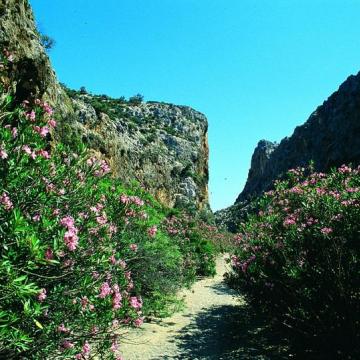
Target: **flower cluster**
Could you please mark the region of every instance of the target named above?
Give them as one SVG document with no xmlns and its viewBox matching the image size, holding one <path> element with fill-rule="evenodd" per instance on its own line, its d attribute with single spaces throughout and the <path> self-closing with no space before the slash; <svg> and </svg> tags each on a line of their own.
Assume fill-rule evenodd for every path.
<svg viewBox="0 0 360 360">
<path fill-rule="evenodd" d="M 344 165 L 328 174 L 320 173 L 311 173 L 306 177 L 307 169 L 295 169 L 289 172 L 289 179 L 277 183 L 274 190 L 266 194 L 258 203 L 258 213 L 252 215 L 247 223 L 241 225 L 235 252 L 230 259 L 232 270 L 228 275 L 229 284 L 243 292 L 249 301 L 272 317 L 274 321 L 281 324 L 285 323 L 296 332 L 296 336 L 303 336 L 302 342 L 311 348 L 313 337 L 318 339 L 317 344 L 332 344 L 319 350 L 324 352 L 331 349 L 332 353 L 346 353 L 349 339 L 355 344 L 360 332 L 356 324 L 358 320 L 351 315 L 360 312 L 359 284 L 356 279 L 360 269 L 359 253 L 360 213 L 360 167 L 354 168 Z M 334 299 L 341 299 L 341 304 Z M 338 340 L 332 343 L 333 337 Z"/>
</svg>

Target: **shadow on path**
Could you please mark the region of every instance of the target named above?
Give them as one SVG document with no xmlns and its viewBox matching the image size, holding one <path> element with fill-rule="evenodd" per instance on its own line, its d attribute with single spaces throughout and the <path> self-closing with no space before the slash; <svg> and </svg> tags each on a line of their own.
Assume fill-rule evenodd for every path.
<svg viewBox="0 0 360 360">
<path fill-rule="evenodd" d="M 266 327 L 264 319 L 262 319 L 253 312 L 249 306 L 243 305 L 236 306 L 228 305 L 216 306 L 199 313 L 192 323 L 182 329 L 180 333 L 174 337 L 173 341 L 177 343 L 178 351 L 177 357 L 168 357 L 164 356 L 164 359 L 215 360 L 246 359 L 253 359 L 276 360 L 289 359 L 284 350 L 283 354 L 279 354 L 279 338 Z"/>
</svg>

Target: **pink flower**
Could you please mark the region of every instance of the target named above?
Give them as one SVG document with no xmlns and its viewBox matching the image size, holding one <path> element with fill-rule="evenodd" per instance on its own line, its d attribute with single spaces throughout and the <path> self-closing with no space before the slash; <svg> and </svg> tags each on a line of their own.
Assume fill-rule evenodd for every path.
<svg viewBox="0 0 360 360">
<path fill-rule="evenodd" d="M 43 302 L 46 298 L 47 297 L 46 293 L 46 289 L 42 288 L 44 289 L 41 289 L 38 295 L 38 297 L 37 297 L 40 302 Z"/>
<path fill-rule="evenodd" d="M 69 250 L 72 251 L 76 250 L 76 248 L 78 244 L 78 237 L 76 234 L 76 229 L 74 228 L 70 228 L 64 235 L 64 241 Z"/>
<path fill-rule="evenodd" d="M 53 128 L 55 128 L 57 124 L 57 123 L 54 119 L 50 119 L 48 122 L 48 125 Z"/>
<path fill-rule="evenodd" d="M 62 344 L 62 347 L 66 349 L 69 349 L 74 348 L 75 345 L 71 342 L 67 340 L 64 340 Z"/>
<path fill-rule="evenodd" d="M 116 259 L 114 255 L 113 255 L 109 257 L 109 262 L 114 265 L 116 264 Z"/>
<path fill-rule="evenodd" d="M 63 226 L 69 228 L 67 229 L 74 227 L 74 225 L 75 221 L 74 221 L 73 217 L 70 216 L 66 216 L 64 217 L 60 220 L 60 224 Z"/>
<path fill-rule="evenodd" d="M 126 262 L 123 260 L 119 260 L 118 263 L 121 268 L 124 269 L 126 268 Z"/>
<path fill-rule="evenodd" d="M 35 126 L 33 128 L 41 137 L 45 138 L 49 132 L 49 128 L 46 126 L 43 127 Z"/>
<path fill-rule="evenodd" d="M 155 225 L 153 226 L 148 229 L 148 233 L 150 237 L 154 237 L 155 236 L 157 231 L 157 227 Z"/>
<path fill-rule="evenodd" d="M 123 194 L 120 196 L 120 202 L 124 204 L 126 204 L 130 203 L 130 199 L 127 195 Z"/>
<path fill-rule="evenodd" d="M 1 149 L 0 150 L 0 158 L 3 159 L 9 158 L 8 157 L 8 155 L 5 150 Z"/>
<path fill-rule="evenodd" d="M 113 305 L 113 309 L 116 310 L 120 308 L 121 308 L 122 304 L 121 305 L 122 295 L 120 293 L 120 289 L 118 285 L 116 283 L 113 287 L 113 293 L 114 291 L 113 298 L 113 302 L 112 300 Z"/>
<path fill-rule="evenodd" d="M 103 212 L 102 216 L 100 216 L 96 217 L 96 220 L 98 224 L 102 225 L 106 224 L 108 220 L 107 221 L 107 217 L 105 213 Z"/>
<path fill-rule="evenodd" d="M 140 327 L 143 323 L 143 318 L 138 318 L 134 321 L 134 325 L 137 327 Z"/>
<path fill-rule="evenodd" d="M 32 112 L 26 114 L 26 118 L 33 122 L 34 122 L 36 118 L 36 114 L 34 110 L 30 111 Z"/>
<path fill-rule="evenodd" d="M 82 297 L 80 301 L 81 303 L 82 308 L 84 311 L 89 303 L 89 301 L 87 297 L 85 296 L 83 297 Z"/>
<path fill-rule="evenodd" d="M 43 109 L 47 114 L 52 115 L 53 113 L 53 109 L 45 102 L 43 105 Z"/>
<path fill-rule="evenodd" d="M 13 127 L 15 128 L 12 128 L 11 133 L 12 133 L 12 137 L 15 138 L 16 138 L 18 133 L 17 128 Z"/>
<path fill-rule="evenodd" d="M 101 286 L 100 288 L 100 292 L 99 296 L 100 298 L 104 298 L 112 293 L 112 291 L 111 287 L 110 287 L 108 282 L 104 282 Z"/>
<path fill-rule="evenodd" d="M 38 222 L 39 222 L 41 217 L 40 214 L 37 214 L 33 216 L 32 219 L 33 221 Z"/>
<path fill-rule="evenodd" d="M 83 355 L 84 354 L 89 354 L 90 352 L 90 346 L 88 342 L 86 340 L 82 348 Z"/>
<path fill-rule="evenodd" d="M 115 353 L 118 349 L 118 344 L 116 340 L 113 340 L 110 350 Z"/>
<path fill-rule="evenodd" d="M 26 154 L 31 155 L 32 153 L 32 152 L 31 148 L 27 145 L 23 145 L 22 148 L 22 149 Z"/>
<path fill-rule="evenodd" d="M 49 155 L 48 151 L 42 149 L 37 151 L 38 155 L 44 157 L 46 159 L 50 159 L 50 153 Z"/>
<path fill-rule="evenodd" d="M 142 305 L 142 302 L 140 298 L 140 301 L 137 297 L 133 296 L 135 297 L 130 297 L 130 306 L 137 310 L 137 309 L 141 309 Z"/>
<path fill-rule="evenodd" d="M 136 252 L 138 248 L 139 247 L 135 244 L 130 244 L 129 248 L 133 251 Z"/>
<path fill-rule="evenodd" d="M 331 228 L 325 227 L 321 229 L 321 233 L 327 235 L 333 232 L 333 229 Z"/>
<path fill-rule="evenodd" d="M 51 248 L 48 248 L 45 253 L 45 259 L 48 260 L 52 260 L 53 258 L 53 252 Z"/>
<path fill-rule="evenodd" d="M 286 217 L 283 223 L 284 226 L 288 226 L 293 225 L 296 223 L 295 218 L 291 215 L 287 217 Z"/>
<path fill-rule="evenodd" d="M 67 333 L 71 331 L 69 329 L 65 327 L 64 323 L 60 324 L 62 325 L 59 325 L 57 329 L 59 333 L 60 332 Z"/>
<path fill-rule="evenodd" d="M 13 208 L 13 204 L 8 195 L 4 192 L 3 193 L 0 197 L 0 204 L 2 204 L 7 211 L 11 210 Z"/>
</svg>

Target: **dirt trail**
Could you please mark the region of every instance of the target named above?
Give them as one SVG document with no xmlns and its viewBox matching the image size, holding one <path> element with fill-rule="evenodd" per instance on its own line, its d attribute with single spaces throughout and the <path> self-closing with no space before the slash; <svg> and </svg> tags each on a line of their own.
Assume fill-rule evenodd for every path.
<svg viewBox="0 0 360 360">
<path fill-rule="evenodd" d="M 185 302 L 185 310 L 170 317 L 157 322 L 145 323 L 141 328 L 131 330 L 122 341 L 120 348 L 125 360 L 192 359 L 190 360 L 211 359 L 216 360 L 238 358 L 234 352 L 238 353 L 239 335 L 239 330 L 234 322 L 239 315 L 239 306 L 242 300 L 230 289 L 223 283 L 223 276 L 226 271 L 224 256 L 217 259 L 217 275 L 213 278 L 206 278 L 195 283 L 190 290 L 181 291 Z"/>
</svg>

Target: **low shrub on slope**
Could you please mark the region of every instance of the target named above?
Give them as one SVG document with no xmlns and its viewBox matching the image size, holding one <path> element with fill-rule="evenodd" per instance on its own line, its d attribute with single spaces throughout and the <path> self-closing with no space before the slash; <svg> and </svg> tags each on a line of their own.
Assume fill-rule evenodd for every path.
<svg viewBox="0 0 360 360">
<path fill-rule="evenodd" d="M 206 240 L 195 236 L 196 226 L 186 228 L 183 233 L 168 233 L 167 211 L 137 185 L 126 187 L 110 176 L 110 169 L 106 161 L 91 156 L 80 143 L 70 148 L 60 143 L 51 143 L 51 134 L 57 126 L 51 106 L 39 100 L 26 101 L 15 108 L 7 80 L 7 67 L 12 57 L 6 53 L 0 64 L 1 77 L 0 100 L 0 358 L 42 359 L 55 354 L 60 358 L 88 359 L 98 353 L 102 359 L 121 358 L 117 349 L 119 336 L 126 325 L 141 326 L 144 315 L 160 311 L 180 287 L 191 283 L 197 274 L 213 274 L 214 252 Z"/>
<path fill-rule="evenodd" d="M 360 318 L 360 168 L 353 169 L 345 165 L 329 174 L 313 173 L 306 178 L 302 169 L 290 171 L 288 180 L 277 183 L 275 191 L 267 193 L 260 202 L 260 213 L 241 226 L 237 249 L 232 258 L 233 272 L 228 276 L 231 284 L 245 293 L 250 302 L 270 316 L 275 322 L 287 326 L 289 336 L 298 343 L 303 351 L 309 350 L 306 356 L 319 350 L 320 354 L 326 358 L 359 358 Z"/>
</svg>

